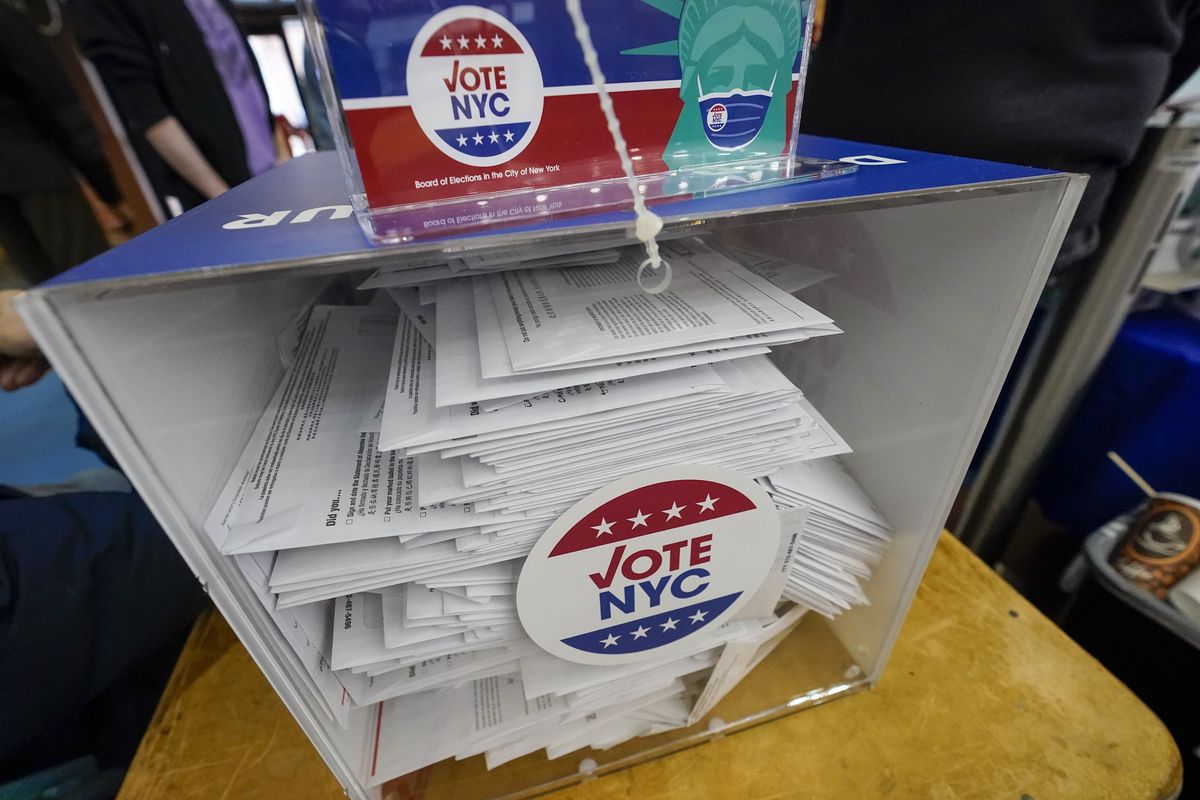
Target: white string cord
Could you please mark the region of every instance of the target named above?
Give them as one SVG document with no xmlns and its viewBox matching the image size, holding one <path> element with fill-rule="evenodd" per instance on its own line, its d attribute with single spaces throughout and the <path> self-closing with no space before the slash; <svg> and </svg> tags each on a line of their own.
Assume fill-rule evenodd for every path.
<svg viewBox="0 0 1200 800">
<path fill-rule="evenodd" d="M 599 101 L 628 185 L 632 195 L 636 217 L 635 230 L 637 238 L 645 244 L 648 258 L 639 266 L 637 278 L 639 284 L 647 293 L 656 294 L 665 290 L 671 282 L 671 267 L 661 257 L 656 236 L 664 226 L 661 218 L 647 208 L 634 173 L 633 164 L 614 109 L 590 34 L 579 0 L 565 0 L 566 8 L 572 20 L 575 35 L 583 51 L 584 60 L 599 96 Z M 660 281 L 651 287 L 643 283 L 643 275 L 648 266 L 662 275 Z"/>
</svg>

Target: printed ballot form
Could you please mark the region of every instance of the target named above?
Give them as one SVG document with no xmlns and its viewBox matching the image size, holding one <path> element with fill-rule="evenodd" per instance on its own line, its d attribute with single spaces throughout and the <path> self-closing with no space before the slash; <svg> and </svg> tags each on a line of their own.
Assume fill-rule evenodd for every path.
<svg viewBox="0 0 1200 800">
<path fill-rule="evenodd" d="M 408 319 L 402 319 L 397 331 L 387 388 L 387 397 L 381 437 L 383 448 L 410 450 L 419 454 L 424 446 L 483 436 L 497 432 L 543 432 L 579 417 L 618 411 L 642 404 L 722 392 L 726 385 L 709 364 L 703 364 L 672 371 L 564 386 L 532 395 L 489 411 L 476 402 L 437 407 L 434 399 L 437 364 L 433 349 Z"/>
<path fill-rule="evenodd" d="M 641 257 L 633 248 L 616 264 L 590 267 L 502 272 L 486 277 L 513 370 L 520 372 L 597 358 L 645 354 L 673 346 L 710 347 L 726 343 L 731 337 L 802 330 L 808 327 L 832 324 L 832 320 L 729 258 L 698 243 L 665 243 L 664 254 L 671 262 L 673 278 L 663 293 L 651 296 L 637 285 L 637 272 Z"/>
<path fill-rule="evenodd" d="M 207 524 L 226 553 L 264 551 L 448 529 L 478 524 L 489 515 L 476 515 L 470 507 L 447 506 L 423 507 L 416 502 L 416 460 L 380 450 L 378 410 L 385 392 L 389 358 L 396 331 L 397 315 L 371 307 L 316 307 L 294 361 L 255 430 L 222 500 L 229 504 L 216 507 Z"/>
<path fill-rule="evenodd" d="M 516 402 L 533 395 L 572 385 L 619 379 L 770 352 L 766 346 L 751 343 L 714 353 L 698 350 L 681 354 L 575 367 L 561 371 L 525 373 L 490 379 L 483 377 L 480 341 L 505 335 L 498 324 L 480 329 L 471 282 L 463 280 L 446 281 L 438 287 L 437 335 L 439 368 L 436 375 L 436 404 L 441 407 L 508 398 L 508 402 Z"/>
</svg>

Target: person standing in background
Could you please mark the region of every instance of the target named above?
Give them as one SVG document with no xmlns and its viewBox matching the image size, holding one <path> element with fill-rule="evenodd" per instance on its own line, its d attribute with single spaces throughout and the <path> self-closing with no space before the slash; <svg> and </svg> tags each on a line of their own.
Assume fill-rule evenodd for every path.
<svg viewBox="0 0 1200 800">
<path fill-rule="evenodd" d="M 228 0 L 75 0 L 71 15 L 81 51 L 94 63 L 125 124 L 151 182 L 171 214 L 190 208 L 272 167 L 278 158 L 264 83 Z"/>
<path fill-rule="evenodd" d="M 0 3 L 0 245 L 24 279 L 35 284 L 108 249 L 108 242 L 78 181 L 84 178 L 103 202 L 114 208 L 119 218 L 128 219 L 121 205 L 121 197 L 103 154 L 99 136 L 69 83 L 64 70 L 30 18 L 7 3 Z"/>
<path fill-rule="evenodd" d="M 975 507 L 991 516 L 983 532 L 967 529 L 972 519 L 959 520 L 953 510 L 948 522 L 986 561 L 1003 560 L 1006 579 L 1025 592 L 1056 584 L 1079 542 L 1048 526 L 1021 526 L 1015 516 L 986 502 L 1002 470 L 1011 496 L 1032 491 L 1039 467 L 1072 404 L 1063 399 L 1061 365 L 1087 359 L 1071 350 L 1095 334 L 1098 314 L 1118 312 L 1089 304 L 1089 290 L 1098 286 L 1100 300 L 1111 274 L 1096 282 L 1104 240 L 1121 210 L 1110 201 L 1120 172 L 1134 163 L 1151 114 L 1200 66 L 1200 3 L 1195 0 L 1130 0 L 1121 4 L 1072 0 L 1037 3 L 827 0 L 820 37 L 810 61 L 800 127 L 805 133 L 1087 174 L 1089 180 L 967 475 L 969 484 L 989 453 L 998 457 L 968 498 L 985 498 Z"/>
<path fill-rule="evenodd" d="M 1101 218 L 1119 170 L 1133 162 L 1147 120 L 1157 105 L 1200 65 L 1200 6 L 1193 0 L 1137 0 L 1115 4 L 1077 0 L 1021 5 L 981 2 L 944 3 L 934 0 L 894 3 L 887 0 L 828 0 L 806 80 L 801 130 L 813 134 L 1087 174 L 1091 176 L 1056 265 L 1056 272 L 1066 273 L 1092 255 L 1099 247 Z"/>
</svg>

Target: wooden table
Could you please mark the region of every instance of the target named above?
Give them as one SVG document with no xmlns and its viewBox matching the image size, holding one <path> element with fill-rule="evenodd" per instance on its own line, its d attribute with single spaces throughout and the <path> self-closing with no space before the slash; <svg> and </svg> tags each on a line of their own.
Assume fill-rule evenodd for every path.
<svg viewBox="0 0 1200 800">
<path fill-rule="evenodd" d="M 949 535 L 943 534 L 883 679 L 876 688 L 553 794 L 554 800 L 745 798 L 840 800 L 847 798 L 1004 799 L 1008 800 L 1173 798 L 1183 781 L 1180 754 L 1165 727 L 1134 695 Z M 342 791 L 219 614 L 211 614 L 198 621 L 120 793 L 120 800 L 175 798 L 345 798 Z"/>
</svg>

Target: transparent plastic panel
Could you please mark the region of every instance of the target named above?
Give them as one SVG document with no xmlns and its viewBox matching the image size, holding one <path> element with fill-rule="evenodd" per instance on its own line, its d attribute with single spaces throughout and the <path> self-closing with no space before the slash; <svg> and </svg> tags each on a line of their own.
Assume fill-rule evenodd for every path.
<svg viewBox="0 0 1200 800">
<path fill-rule="evenodd" d="M 441 201 L 433 204 L 418 204 L 371 210 L 365 221 L 368 235 L 376 242 L 390 244 L 421 242 L 451 235 L 501 231 L 506 227 L 538 221 L 568 220 L 585 213 L 629 209 L 632 205 L 629 183 L 622 177 L 531 190 L 521 189 Z M 647 202 L 659 201 L 653 210 L 662 215 L 670 214 L 669 201 L 751 189 L 782 183 L 798 183 L 850 174 L 858 168 L 851 164 L 799 157 L 774 159 L 740 161 L 725 165 L 689 168 L 655 174 L 638 179 L 638 189 Z"/>
<path fill-rule="evenodd" d="M 564 0 L 537 0 L 501 5 L 438 4 L 417 0 L 372 5 L 342 0 L 308 0 L 301 4 L 355 207 L 365 231 L 377 242 L 413 241 L 431 233 L 413 214 L 432 204 L 443 208 L 434 235 L 596 210 L 629 207 L 632 196 Z M 727 191 L 771 182 L 812 180 L 853 172 L 854 166 L 794 157 L 812 24 L 807 0 L 694 0 L 667 3 L 644 0 L 583 0 L 581 5 L 641 192 L 649 199 Z"/>
<path fill-rule="evenodd" d="M 711 712 L 693 726 L 651 736 L 637 738 L 606 750 L 584 749 L 550 760 L 540 751 L 488 771 L 482 758 L 444 761 L 426 770 L 384 785 L 384 794 L 394 787 L 423 785 L 427 800 L 493 800 L 531 797 L 701 744 L 867 688 L 863 674 L 832 633 L 827 620 L 809 612 L 792 633 L 727 696 Z"/>
<path fill-rule="evenodd" d="M 935 541 L 933 533 L 943 525 L 1036 300 L 1066 221 L 1055 216 L 1065 185 L 1021 191 L 973 192 L 970 201 L 886 207 L 854 214 L 798 219 L 793 224 L 749 226 L 757 250 L 805 263 L 811 259 L 835 275 L 798 295 L 837 320 L 845 333 L 778 349 L 773 358 L 855 448 L 843 461 L 893 525 L 892 555 L 876 569 L 866 589 L 872 603 L 849 610 L 835 621 L 834 629 L 873 680 L 877 678 Z"/>
<path fill-rule="evenodd" d="M 777 348 L 775 362 L 856 449 L 842 461 L 896 528 L 893 546 L 864 587 L 871 604 L 829 621 L 810 611 L 768 658 L 700 723 L 599 751 L 583 750 L 550 760 L 539 752 L 487 771 L 481 757 L 440 763 L 417 777 L 428 797 L 483 798 L 526 796 L 678 750 L 862 688 L 878 677 L 1043 281 L 1079 186 L 1066 176 L 1055 176 L 1022 182 L 823 206 L 765 208 L 716 219 L 677 221 L 668 225 L 760 262 L 773 281 L 834 318 L 845 333 Z M 352 797 L 377 797 L 365 784 L 374 716 L 371 708 L 340 714 L 301 651 L 278 625 L 242 565 L 221 554 L 203 531 L 203 522 L 281 376 L 296 331 L 309 304 L 333 296 L 339 302 L 367 302 L 371 295 L 350 290 L 378 266 L 417 260 L 430 249 L 364 252 L 362 260 L 212 277 L 200 272 L 135 282 L 65 286 L 43 294 L 66 336 L 55 354 L 67 381 L 189 563 Z"/>
</svg>

